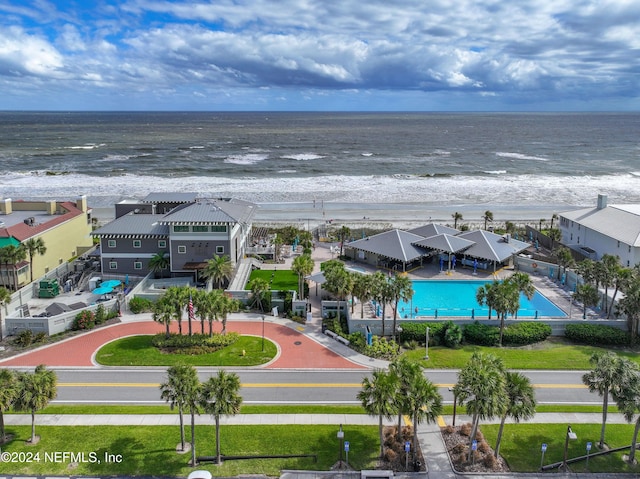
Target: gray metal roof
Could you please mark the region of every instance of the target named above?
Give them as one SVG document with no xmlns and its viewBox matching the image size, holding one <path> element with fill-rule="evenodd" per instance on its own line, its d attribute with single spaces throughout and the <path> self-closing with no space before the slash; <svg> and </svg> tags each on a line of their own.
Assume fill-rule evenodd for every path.
<svg viewBox="0 0 640 479">
<path fill-rule="evenodd" d="M 208 199 L 199 201 L 195 203 L 176 208 L 166 215 L 162 221 L 165 224 L 169 224 L 173 225 L 180 224 L 224 224 L 249 223 L 257 208 L 257 205 L 245 201 L 232 199 L 228 200 L 222 199 Z"/>
<path fill-rule="evenodd" d="M 421 240 L 414 243 L 414 245 L 429 248 L 448 253 L 455 253 L 466 249 L 474 245 L 474 242 L 460 237 L 447 234 L 439 234 Z"/>
<path fill-rule="evenodd" d="M 412 244 L 423 239 L 421 236 L 398 229 L 395 229 L 372 236 L 348 243 L 346 247 L 371 253 L 404 262 L 408 262 L 421 257 L 425 254 L 425 250 Z"/>
<path fill-rule="evenodd" d="M 138 214 L 130 213 L 120 217 L 96 230 L 91 234 L 101 237 L 127 237 L 134 236 L 138 237 L 142 236 L 153 237 L 168 237 L 169 233 L 168 226 L 160 223 L 166 215 L 162 215 Z"/>
<path fill-rule="evenodd" d="M 454 236 L 459 234 L 460 230 L 443 225 L 438 224 L 434 223 L 431 223 L 415 228 L 408 230 L 408 232 L 419 235 L 425 238 L 431 237 L 437 235 L 443 234 L 454 235 Z"/>
<path fill-rule="evenodd" d="M 178 192 L 152 192 L 147 195 L 142 201 L 144 203 L 156 203 L 160 202 L 169 203 L 194 203 L 199 195 L 194 192 L 186 192 L 182 193 Z"/>
<path fill-rule="evenodd" d="M 581 209 L 558 214 L 559 216 L 578 223 L 590 229 L 628 245 L 636 247 L 640 246 L 640 205 L 611 205 L 600 209 L 596 207 Z"/>
<path fill-rule="evenodd" d="M 475 231 L 463 232 L 458 237 L 466 240 L 473 241 L 475 244 L 464 251 L 464 254 L 472 257 L 489 260 L 497 262 L 503 262 L 513 255 L 525 250 L 531 245 L 523 241 L 516 240 L 511 237 L 503 236 L 483 230 L 473 230 Z"/>
</svg>

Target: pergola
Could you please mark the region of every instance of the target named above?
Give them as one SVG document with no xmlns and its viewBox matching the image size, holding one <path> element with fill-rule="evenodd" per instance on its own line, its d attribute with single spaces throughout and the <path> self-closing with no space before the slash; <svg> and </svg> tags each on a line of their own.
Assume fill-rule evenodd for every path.
<svg viewBox="0 0 640 479">
<path fill-rule="evenodd" d="M 394 229 L 373 236 L 351 242 L 345 245 L 345 249 L 351 249 L 355 251 L 361 251 L 377 257 L 377 263 L 382 258 L 394 261 L 402 264 L 402 271 L 405 272 L 407 264 L 417 260 L 421 260 L 426 253 L 425 248 L 413 245 L 424 237 L 399 229 Z"/>
</svg>

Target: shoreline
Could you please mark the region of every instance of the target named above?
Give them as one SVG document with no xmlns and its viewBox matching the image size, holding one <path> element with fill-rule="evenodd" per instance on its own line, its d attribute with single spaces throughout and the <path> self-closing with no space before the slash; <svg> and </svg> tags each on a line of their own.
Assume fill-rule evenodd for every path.
<svg viewBox="0 0 640 479">
<path fill-rule="evenodd" d="M 409 228 L 429 223 L 453 224 L 452 215 L 457 211 L 464 216 L 457 224 L 484 224 L 483 216 L 486 211 L 492 211 L 494 219 L 490 224 L 499 225 L 508 221 L 518 224 L 529 223 L 538 223 L 541 219 L 549 223 L 553 214 L 580 208 L 563 205 L 542 205 L 484 204 L 480 205 L 462 204 L 429 204 L 413 202 L 393 203 L 357 203 L 335 202 L 317 200 L 306 202 L 287 202 L 257 203 L 259 207 L 253 220 L 253 224 L 297 224 L 304 228 L 311 229 L 323 224 L 352 224 L 362 228 L 371 225 L 387 224 L 399 228 Z M 102 225 L 114 219 L 115 207 L 92 207 L 93 215 Z"/>
</svg>

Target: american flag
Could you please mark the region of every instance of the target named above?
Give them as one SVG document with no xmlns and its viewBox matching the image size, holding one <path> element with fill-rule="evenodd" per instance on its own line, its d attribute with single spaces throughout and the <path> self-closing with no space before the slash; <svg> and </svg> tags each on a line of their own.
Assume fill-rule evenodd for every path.
<svg viewBox="0 0 640 479">
<path fill-rule="evenodd" d="M 190 294 L 188 306 L 188 315 L 190 320 L 194 320 L 195 319 L 194 308 L 191 294 Z"/>
</svg>

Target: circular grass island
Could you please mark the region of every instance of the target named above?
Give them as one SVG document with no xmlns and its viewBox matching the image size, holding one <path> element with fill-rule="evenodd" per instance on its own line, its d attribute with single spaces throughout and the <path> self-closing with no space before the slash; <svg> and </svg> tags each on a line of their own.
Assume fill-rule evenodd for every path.
<svg viewBox="0 0 640 479">
<path fill-rule="evenodd" d="M 169 353 L 158 348 L 153 343 L 154 335 L 136 335 L 115 340 L 101 347 L 96 354 L 95 359 L 98 364 L 106 366 L 172 366 L 180 363 L 195 366 L 218 366 L 223 367 L 240 366 L 255 366 L 264 364 L 274 359 L 277 353 L 277 345 L 268 339 L 255 336 L 242 335 L 232 344 L 225 346 L 214 352 L 208 352 L 199 354 Z"/>
</svg>

